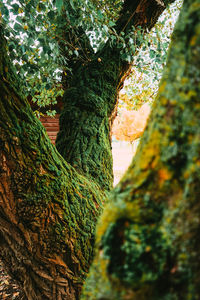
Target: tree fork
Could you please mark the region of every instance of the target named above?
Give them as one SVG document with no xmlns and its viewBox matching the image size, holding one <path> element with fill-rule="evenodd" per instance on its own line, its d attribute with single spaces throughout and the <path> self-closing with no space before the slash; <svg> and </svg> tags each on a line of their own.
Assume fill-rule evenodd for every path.
<svg viewBox="0 0 200 300">
<path fill-rule="evenodd" d="M 110 133 L 111 127 L 113 120 L 116 115 L 118 94 L 132 65 L 121 58 L 121 48 L 113 47 L 109 40 L 95 55 L 91 57 L 91 61 L 80 65 L 75 71 L 70 81 L 70 86 L 66 91 L 63 98 L 64 106 L 60 119 L 60 131 L 57 137 L 56 146 L 61 155 L 82 174 L 92 179 L 99 184 L 102 189 L 109 190 L 113 187 L 113 172 Z M 126 33 L 130 31 L 133 25 L 135 28 L 135 34 L 137 37 L 137 28 L 141 28 L 145 33 L 153 27 L 159 17 L 166 7 L 164 2 L 155 0 L 147 1 L 125 1 L 120 15 L 115 28 L 116 32 L 120 34 L 122 30 Z"/>
</svg>

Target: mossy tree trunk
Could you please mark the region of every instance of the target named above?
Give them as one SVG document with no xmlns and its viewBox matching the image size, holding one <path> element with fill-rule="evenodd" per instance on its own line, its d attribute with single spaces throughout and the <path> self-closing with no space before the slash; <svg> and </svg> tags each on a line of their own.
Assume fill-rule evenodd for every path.
<svg viewBox="0 0 200 300">
<path fill-rule="evenodd" d="M 90 61 L 76 63 L 72 68 L 74 76 L 70 79 L 63 99 L 64 107 L 60 120 L 60 131 L 57 138 L 56 146 L 58 150 L 67 161 L 80 172 L 86 176 L 98 182 L 103 189 L 110 190 L 113 185 L 113 181 L 112 158 L 110 136 L 110 129 L 116 110 L 118 93 L 129 70 L 130 64 L 123 59 L 122 49 L 118 44 L 114 45 L 108 40 L 106 44 L 102 46 L 97 53 L 92 54 L 90 49 Z M 137 38 L 137 27 L 142 31 L 143 35 L 154 26 L 158 18 L 165 8 L 164 2 L 154 0 L 146 1 L 126 1 L 116 24 L 115 30 L 119 35 L 122 30 L 124 34 L 130 32 L 133 25 L 135 29 L 134 33 L 138 45 L 142 43 Z"/>
<path fill-rule="evenodd" d="M 136 155 L 126 174 L 112 193 L 112 201 L 108 205 L 100 220 L 97 232 L 97 249 L 96 257 L 87 280 L 82 299 L 113 299 L 149 300 L 200 299 L 200 288 L 199 284 L 200 274 L 200 240 L 199 236 L 200 224 L 200 107 L 199 99 L 200 95 L 200 0 L 185 0 L 182 10 L 173 35 L 168 62 L 160 86 L 157 99 L 152 110 L 149 122 Z"/>
<path fill-rule="evenodd" d="M 9 272 L 22 286 L 28 299 L 78 299 L 83 282 L 91 261 L 93 248 L 95 224 L 100 213 L 105 194 L 99 186 L 80 175 L 64 160 L 51 143 L 42 124 L 34 115 L 28 103 L 19 94 L 16 86 L 17 80 L 11 67 L 6 52 L 6 45 L 2 35 L 2 28 L 0 27 L 1 52 L 0 57 L 0 129 L 0 174 L 1 178 L 0 187 L 0 231 L 1 257 Z"/>
<path fill-rule="evenodd" d="M 1 257 L 9 272 L 21 285 L 25 292 L 26 296 L 29 300 L 52 299 L 79 299 L 81 288 L 92 259 L 94 239 L 95 225 L 106 197 L 105 193 L 112 188 L 112 162 L 110 140 L 110 124 L 116 105 L 118 90 L 129 68 L 129 64 L 123 61 L 120 56 L 120 52 L 113 49 L 108 42 L 92 59 L 86 66 L 76 64 L 72 78 L 64 96 L 64 108 L 61 118 L 61 129 L 57 141 L 57 146 L 62 157 L 50 142 L 43 127 L 34 115 L 29 105 L 20 93 L 20 85 L 6 53 L 6 45 L 3 35 L 3 28 L 0 22 L 0 171 L 0 231 Z M 165 7 L 162 1 L 150 1 L 126 1 L 116 28 L 119 32 L 123 29 L 133 25 L 140 26 L 145 30 L 152 27 Z"/>
</svg>

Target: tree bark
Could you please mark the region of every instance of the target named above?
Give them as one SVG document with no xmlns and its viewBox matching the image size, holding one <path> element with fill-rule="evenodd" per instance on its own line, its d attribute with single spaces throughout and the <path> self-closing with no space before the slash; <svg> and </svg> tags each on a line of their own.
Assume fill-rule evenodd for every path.
<svg viewBox="0 0 200 300">
<path fill-rule="evenodd" d="M 16 89 L 12 84 L 13 77 L 6 52 L 6 47 L 1 28 L 0 38 L 1 44 L 0 67 L 0 88 L 1 92 L 0 99 L 0 173 L 1 177 L 0 190 L 0 227 L 1 257 L 9 272 L 22 286 L 28 299 L 78 299 L 81 287 L 91 261 L 93 248 L 95 225 L 101 210 L 102 202 L 105 198 L 104 194 L 95 183 L 89 182 L 85 177 L 81 176 L 68 164 L 62 158 L 51 143 L 47 136 L 44 128 L 38 119 L 34 116 L 29 104 L 18 94 Z"/>
<path fill-rule="evenodd" d="M 129 299 L 134 300 L 183 299 L 200 299 L 200 290 L 199 286 L 200 266 L 199 254 L 200 248 L 199 230 L 200 226 L 200 209 L 199 196 L 200 174 L 200 107 L 199 103 L 200 89 L 200 58 L 199 54 L 200 40 L 199 30 L 200 18 L 199 1 L 185 0 L 173 37 L 167 64 L 160 86 L 157 99 L 154 105 L 149 122 L 136 155 L 122 180 L 112 193 L 112 198 L 101 218 L 97 231 L 97 243 L 96 256 L 81 299 Z"/>
<path fill-rule="evenodd" d="M 70 86 L 66 91 L 63 99 L 64 107 L 60 120 L 60 131 L 57 138 L 56 147 L 63 157 L 81 173 L 97 182 L 103 189 L 110 190 L 113 186 L 113 175 L 111 146 L 110 139 L 110 129 L 116 109 L 118 93 L 132 65 L 123 59 L 121 53 L 122 49 L 118 46 L 112 44 L 109 39 L 106 44 L 101 47 L 97 53 L 91 56 L 91 60 L 75 68 L 73 77 L 70 80 Z M 116 25 L 115 30 L 119 35 L 122 31 L 126 34 L 131 31 L 133 25 L 136 31 L 132 33 L 137 37 L 137 31 L 139 27 L 144 34 L 154 26 L 158 18 L 165 8 L 164 2 L 153 0 L 149 1 L 143 0 L 138 1 L 125 1 L 122 11 Z M 137 41 L 139 46 L 141 41 Z"/>
<path fill-rule="evenodd" d="M 65 103 L 60 123 L 61 127 L 57 142 L 58 149 L 65 159 L 61 156 L 50 142 L 43 127 L 34 115 L 29 105 L 20 93 L 20 84 L 6 54 L 6 44 L 3 38 L 3 29 L 0 23 L 0 91 L 0 174 L 1 178 L 0 189 L 0 231 L 1 257 L 9 272 L 22 285 L 28 300 L 53 299 L 79 299 L 81 288 L 93 256 L 93 250 L 95 225 L 101 210 L 102 204 L 106 199 L 105 191 L 110 190 L 112 186 L 112 164 L 111 147 L 109 138 L 110 120 L 116 105 L 117 92 L 130 65 L 120 58 L 120 51 L 115 51 L 108 42 L 93 58 L 89 64 L 80 66 L 70 81 L 70 86 L 66 91 L 64 98 Z M 146 29 L 146 16 L 150 22 L 152 14 L 147 13 L 149 8 L 146 1 L 138 1 L 140 9 L 142 2 L 144 10 L 135 11 L 135 15 L 145 16 L 143 24 Z M 158 1 L 150 1 L 157 3 L 151 25 L 152 27 L 162 10 Z"/>
</svg>

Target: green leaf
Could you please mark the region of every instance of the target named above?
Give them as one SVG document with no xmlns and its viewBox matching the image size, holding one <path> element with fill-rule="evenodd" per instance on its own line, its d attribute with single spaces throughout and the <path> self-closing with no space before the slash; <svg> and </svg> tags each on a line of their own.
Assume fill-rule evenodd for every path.
<svg viewBox="0 0 200 300">
<path fill-rule="evenodd" d="M 103 14 L 102 13 L 99 9 L 97 12 L 97 14 L 100 20 L 103 20 L 104 18 Z"/>
<path fill-rule="evenodd" d="M 55 15 L 54 11 L 49 11 L 47 14 L 47 15 L 50 20 L 53 19 L 54 19 Z"/>
<path fill-rule="evenodd" d="M 59 14 L 60 13 L 63 6 L 63 0 L 56 0 L 56 6 L 58 10 Z"/>
<path fill-rule="evenodd" d="M 75 10 L 74 3 L 73 5 L 73 0 L 70 0 L 70 4 L 73 9 Z"/>
<path fill-rule="evenodd" d="M 155 57 L 156 53 L 153 49 L 150 49 L 150 57 L 151 59 Z"/>
<path fill-rule="evenodd" d="M 6 6 L 3 5 L 3 7 L 1 7 L 1 12 L 4 17 L 6 17 L 6 20 L 9 15 L 9 11 Z"/>
<path fill-rule="evenodd" d="M 14 42 L 10 42 L 9 45 L 9 51 L 11 51 L 16 48 L 16 46 Z"/>
<path fill-rule="evenodd" d="M 111 27 L 115 25 L 116 24 L 112 21 L 111 22 L 110 20 L 108 25 Z"/>
<path fill-rule="evenodd" d="M 14 30 L 19 31 L 19 30 L 23 30 L 23 27 L 21 25 L 21 23 L 20 25 L 17 21 L 14 25 Z"/>
<path fill-rule="evenodd" d="M 13 4 L 12 5 L 13 10 L 12 10 L 14 14 L 18 14 L 19 6 L 19 5 L 15 3 Z"/>
</svg>

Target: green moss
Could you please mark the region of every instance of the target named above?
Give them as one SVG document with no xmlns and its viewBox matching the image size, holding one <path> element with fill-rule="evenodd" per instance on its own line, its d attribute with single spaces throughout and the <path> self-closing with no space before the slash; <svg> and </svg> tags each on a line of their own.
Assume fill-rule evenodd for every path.
<svg viewBox="0 0 200 300">
<path fill-rule="evenodd" d="M 117 93 L 118 86 L 121 79 L 122 67 L 122 63 L 119 58 L 118 54 L 108 56 L 108 51 L 102 51 L 101 62 L 98 61 L 98 57 L 96 55 L 88 65 L 80 65 L 72 79 L 70 87 L 66 91 L 64 95 L 64 108 L 60 120 L 60 131 L 57 138 L 56 145 L 58 150 L 67 161 L 75 167 L 78 172 L 98 183 L 104 190 L 110 190 L 113 185 L 113 173 L 110 134 L 110 119 L 113 111 L 116 105 Z"/>
<path fill-rule="evenodd" d="M 30 247 L 29 257 L 27 257 L 27 261 L 40 261 L 42 255 L 43 259 L 51 259 L 56 263 L 60 264 L 58 268 L 64 268 L 66 272 L 66 276 L 75 288 L 79 290 L 89 268 L 93 256 L 93 252 L 95 229 L 97 220 L 102 210 L 102 203 L 106 200 L 106 195 L 93 181 L 89 180 L 82 176 L 71 166 L 64 160 L 51 143 L 41 123 L 34 115 L 26 101 L 18 96 L 11 86 L 1 81 L 0 84 L 1 89 L 0 102 L 0 120 L 1 130 L 0 137 L 1 153 L 9 162 L 8 167 L 10 171 L 9 179 L 11 192 L 14 198 L 17 222 L 17 226 L 27 231 L 29 239 Z"/>
<path fill-rule="evenodd" d="M 200 63 L 198 51 L 200 43 L 199 26 L 200 20 L 199 0 L 193 1 L 184 1 L 184 6 L 175 30 L 167 65 L 150 120 L 136 155 L 129 169 L 113 192 L 110 203 L 105 210 L 100 220 L 97 231 L 97 253 L 83 292 L 83 299 L 129 299 L 133 300 L 184 299 L 199 299 L 200 291 L 198 282 L 200 274 L 199 255 L 200 244 L 199 233 L 199 203 L 200 165 L 199 161 L 200 149 L 200 106 L 198 105 L 200 92 Z"/>
</svg>

